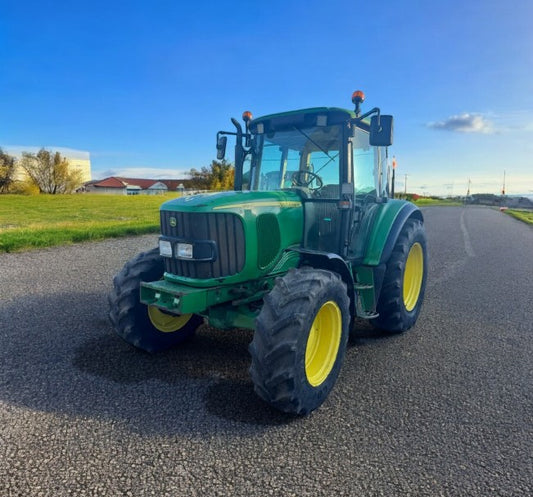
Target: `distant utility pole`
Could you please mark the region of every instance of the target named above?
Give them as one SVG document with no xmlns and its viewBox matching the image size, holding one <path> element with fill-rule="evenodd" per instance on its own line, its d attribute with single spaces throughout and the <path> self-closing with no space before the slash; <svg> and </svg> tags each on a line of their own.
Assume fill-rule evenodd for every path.
<svg viewBox="0 0 533 497">
<path fill-rule="evenodd" d="M 406 197 L 407 194 L 407 180 L 408 174 L 404 174 L 405 179 L 404 182 L 404 193 Z"/>
<path fill-rule="evenodd" d="M 505 191 L 506 189 L 505 184 L 506 176 L 506 172 L 504 169 L 503 180 L 502 195 L 505 195 Z"/>
<path fill-rule="evenodd" d="M 467 192 L 464 201 L 464 202 L 465 207 L 470 196 L 470 190 L 471 180 L 472 179 L 468 178 L 468 183 Z"/>
</svg>

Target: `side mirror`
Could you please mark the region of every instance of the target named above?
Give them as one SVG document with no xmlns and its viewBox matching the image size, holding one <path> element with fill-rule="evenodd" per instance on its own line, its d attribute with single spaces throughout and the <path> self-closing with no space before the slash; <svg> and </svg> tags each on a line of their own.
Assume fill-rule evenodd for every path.
<svg viewBox="0 0 533 497">
<path fill-rule="evenodd" d="M 373 146 L 382 146 L 386 147 L 392 145 L 393 139 L 393 116 L 389 115 L 381 115 L 379 116 L 375 115 L 371 117 L 369 143 Z"/>
<path fill-rule="evenodd" d="M 219 136 L 217 139 L 216 150 L 217 148 L 217 160 L 222 160 L 226 157 L 225 156 L 227 141 L 227 136 Z"/>
</svg>

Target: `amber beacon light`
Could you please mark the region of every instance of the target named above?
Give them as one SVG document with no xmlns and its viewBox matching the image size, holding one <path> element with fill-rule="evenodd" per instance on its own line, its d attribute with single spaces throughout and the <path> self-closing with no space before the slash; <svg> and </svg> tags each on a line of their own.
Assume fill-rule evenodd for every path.
<svg viewBox="0 0 533 497">
<path fill-rule="evenodd" d="M 352 102 L 355 104 L 364 102 L 365 98 L 364 92 L 360 90 L 357 90 L 353 92 L 352 97 Z"/>
<path fill-rule="evenodd" d="M 359 116 L 360 112 L 360 106 L 363 101 L 364 103 L 365 97 L 363 91 L 359 90 L 357 90 L 353 92 L 352 97 L 352 102 L 354 103 L 355 107 L 355 112 L 356 116 Z"/>
</svg>

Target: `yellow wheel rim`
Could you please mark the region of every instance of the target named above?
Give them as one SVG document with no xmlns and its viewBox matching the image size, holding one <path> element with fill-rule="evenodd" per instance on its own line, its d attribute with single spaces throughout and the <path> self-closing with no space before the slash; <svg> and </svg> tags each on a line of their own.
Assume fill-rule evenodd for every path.
<svg viewBox="0 0 533 497">
<path fill-rule="evenodd" d="M 307 341 L 305 356 L 305 370 L 308 382 L 315 387 L 323 383 L 333 368 L 336 360 L 341 339 L 342 329 L 342 317 L 341 312 L 337 304 L 331 300 L 322 305 L 317 314 L 312 324 Z"/>
<path fill-rule="evenodd" d="M 175 315 L 164 312 L 154 306 L 148 306 L 148 315 L 151 322 L 159 331 L 166 333 L 176 332 L 185 326 L 191 318 L 193 314 Z"/>
<path fill-rule="evenodd" d="M 403 281 L 403 297 L 404 305 L 407 311 L 412 311 L 415 307 L 418 301 L 421 289 L 424 269 L 424 259 L 422 246 L 417 242 L 412 245 L 408 255 L 405 267 Z"/>
</svg>

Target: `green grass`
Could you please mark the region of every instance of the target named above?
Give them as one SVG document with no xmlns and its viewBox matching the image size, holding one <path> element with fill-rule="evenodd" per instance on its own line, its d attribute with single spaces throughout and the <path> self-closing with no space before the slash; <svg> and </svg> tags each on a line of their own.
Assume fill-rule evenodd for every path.
<svg viewBox="0 0 533 497">
<path fill-rule="evenodd" d="M 414 201 L 415 205 L 420 206 L 462 206 L 463 204 L 462 202 L 454 200 L 443 199 L 427 198 L 420 198 Z"/>
<path fill-rule="evenodd" d="M 508 209 L 507 209 L 503 212 L 510 215 L 515 218 L 527 223 L 528 224 L 533 224 L 533 211 L 522 210 Z"/>
<path fill-rule="evenodd" d="M 90 240 L 99 240 L 107 238 L 159 232 L 159 207 L 165 201 L 177 195 L 151 196 L 145 195 L 127 196 L 79 194 L 77 195 L 42 195 L 34 196 L 12 195 L 0 195 L 0 252 L 10 252 L 68 244 Z M 509 209 L 504 212 L 533 225 L 533 212 Z M 424 198 L 415 202 L 418 206 L 433 205 L 463 205 L 457 202 Z"/>
<path fill-rule="evenodd" d="M 107 238 L 159 232 L 159 207 L 165 201 L 177 195 L 150 195 L 128 196 L 77 194 L 78 195 L 40 195 L 34 196 L 12 195 L 0 195 L 0 252 L 11 252 Z"/>
</svg>

